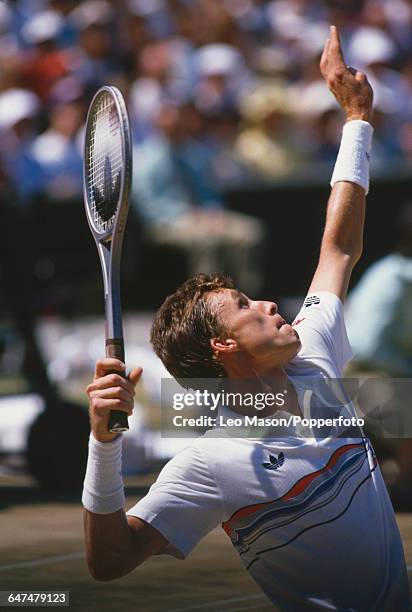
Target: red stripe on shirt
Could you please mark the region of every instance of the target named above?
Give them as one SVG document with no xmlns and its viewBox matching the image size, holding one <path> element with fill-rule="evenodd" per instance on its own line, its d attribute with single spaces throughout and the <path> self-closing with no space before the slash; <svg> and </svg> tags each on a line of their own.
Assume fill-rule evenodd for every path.
<svg viewBox="0 0 412 612">
<path fill-rule="evenodd" d="M 269 501 L 243 507 L 236 511 L 226 522 L 222 523 L 222 527 L 229 536 L 231 536 L 232 528 L 232 523 L 261 509 L 277 501 L 284 500 L 288 500 L 302 493 L 318 476 L 334 466 L 341 455 L 354 448 L 364 447 L 363 443 L 352 444 L 344 445 L 335 450 L 324 467 L 303 477 L 296 482 L 289 491 L 279 498 Z"/>
</svg>

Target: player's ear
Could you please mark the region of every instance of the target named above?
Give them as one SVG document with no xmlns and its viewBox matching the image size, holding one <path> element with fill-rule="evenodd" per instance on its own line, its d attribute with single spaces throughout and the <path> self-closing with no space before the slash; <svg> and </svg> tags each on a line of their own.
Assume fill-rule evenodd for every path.
<svg viewBox="0 0 412 612">
<path fill-rule="evenodd" d="M 215 337 L 210 340 L 211 347 L 214 353 L 223 354 L 228 354 L 239 351 L 238 343 L 232 338 L 226 338 Z"/>
</svg>

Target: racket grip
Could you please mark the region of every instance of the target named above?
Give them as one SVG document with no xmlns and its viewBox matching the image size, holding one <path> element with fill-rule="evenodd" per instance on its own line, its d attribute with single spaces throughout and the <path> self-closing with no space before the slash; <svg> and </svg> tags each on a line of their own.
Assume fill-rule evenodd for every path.
<svg viewBox="0 0 412 612">
<path fill-rule="evenodd" d="M 129 428 L 127 414 L 124 412 L 115 410 L 110 412 L 108 428 L 110 432 L 117 433 L 126 432 Z M 106 356 L 115 358 L 124 361 L 124 343 L 123 338 L 106 339 Z M 125 373 L 121 373 L 113 370 L 113 371 L 107 373 L 116 373 L 126 377 Z"/>
</svg>

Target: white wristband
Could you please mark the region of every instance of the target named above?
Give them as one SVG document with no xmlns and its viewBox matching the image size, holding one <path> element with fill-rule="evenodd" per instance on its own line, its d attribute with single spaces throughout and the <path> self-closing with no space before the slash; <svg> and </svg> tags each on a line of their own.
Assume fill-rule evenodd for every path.
<svg viewBox="0 0 412 612">
<path fill-rule="evenodd" d="M 330 185 L 332 186 L 339 181 L 346 181 L 355 183 L 361 186 L 367 195 L 369 188 L 369 174 L 370 156 L 373 132 L 373 128 L 371 124 L 362 120 L 354 120 L 346 123 L 343 128 L 342 137 L 339 151 Z"/>
<path fill-rule="evenodd" d="M 97 441 L 91 433 L 89 441 L 89 453 L 82 498 L 82 502 L 84 507 L 91 512 L 97 514 L 107 514 L 112 513 L 124 507 L 125 503 L 124 488 L 121 471 L 122 441 L 122 435 L 118 436 L 114 441 L 105 443 Z"/>
</svg>

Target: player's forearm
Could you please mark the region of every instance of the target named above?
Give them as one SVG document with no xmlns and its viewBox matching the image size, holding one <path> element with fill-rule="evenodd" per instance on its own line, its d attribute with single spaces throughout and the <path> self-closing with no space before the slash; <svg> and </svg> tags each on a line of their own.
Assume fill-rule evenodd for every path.
<svg viewBox="0 0 412 612">
<path fill-rule="evenodd" d="M 356 264 L 362 253 L 366 198 L 364 189 L 355 183 L 344 181 L 340 181 L 334 185 L 328 202 L 326 224 L 322 244 L 322 251 L 329 250 L 347 257 Z"/>
<path fill-rule="evenodd" d="M 92 575 L 99 580 L 109 580 L 127 573 L 124 569 L 133 552 L 131 533 L 124 512 L 125 503 L 123 482 L 121 472 L 122 438 L 121 436 L 110 442 L 100 442 L 92 433 L 89 443 L 89 453 L 82 498 L 85 509 L 85 519 L 84 523 L 87 560 Z"/>
<path fill-rule="evenodd" d="M 365 217 L 365 197 L 369 189 L 369 164 L 372 142 L 373 129 L 370 123 L 356 115 L 354 119 L 346 122 L 342 132 L 342 138 L 339 151 L 331 181 L 332 189 L 328 205 L 326 224 L 322 246 L 322 250 L 329 250 L 347 257 L 356 264 L 362 252 L 364 223 Z"/>
</svg>

